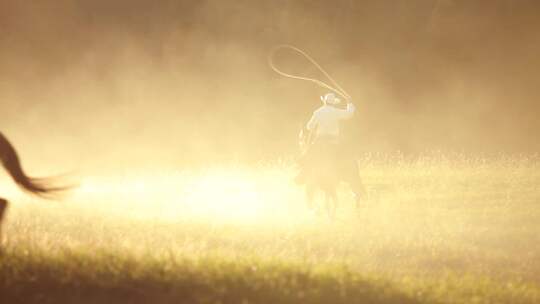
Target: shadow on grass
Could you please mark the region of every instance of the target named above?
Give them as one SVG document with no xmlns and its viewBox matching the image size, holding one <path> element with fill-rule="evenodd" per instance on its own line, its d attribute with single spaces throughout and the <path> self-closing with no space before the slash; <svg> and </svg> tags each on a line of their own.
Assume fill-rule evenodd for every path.
<svg viewBox="0 0 540 304">
<path fill-rule="evenodd" d="M 352 303 L 367 303 L 402 304 L 425 303 L 414 299 L 381 280 L 365 278 L 342 267 L 309 267 L 305 265 L 249 260 L 236 261 L 219 258 L 187 259 L 158 259 L 154 257 L 121 257 L 101 252 L 92 255 L 69 252 L 53 255 L 6 252 L 0 258 L 0 303 L 16 304 L 21 303 L 76 303 L 80 304 L 91 303 L 161 303 L 284 303 L 323 303 L 327 304 Z"/>
</svg>

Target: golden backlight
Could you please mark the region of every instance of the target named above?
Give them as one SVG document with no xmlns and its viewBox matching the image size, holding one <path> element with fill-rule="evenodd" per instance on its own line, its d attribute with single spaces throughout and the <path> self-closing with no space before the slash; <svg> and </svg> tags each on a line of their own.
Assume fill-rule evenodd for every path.
<svg viewBox="0 0 540 304">
<path fill-rule="evenodd" d="M 78 189 L 75 189 L 70 199 L 77 202 L 91 202 L 84 207 L 109 212 L 122 216 L 168 221 L 200 221 L 251 224 L 278 220 L 286 221 L 298 216 L 298 212 L 304 207 L 301 189 L 292 183 L 292 172 L 272 170 L 261 170 L 242 168 L 224 168 L 220 169 L 211 169 L 198 172 L 156 173 L 137 173 L 120 176 L 97 176 L 85 178 Z"/>
<path fill-rule="evenodd" d="M 368 191 L 359 210 L 353 209 L 353 200 L 346 186 L 339 187 L 339 208 L 335 219 L 331 220 L 323 213 L 313 213 L 306 205 L 302 189 L 293 183 L 295 168 L 291 165 L 209 167 L 203 170 L 134 170 L 80 176 L 80 185 L 65 196 L 64 200 L 47 202 L 31 199 L 7 182 L 0 182 L 2 192 L 12 201 L 6 223 L 5 246 L 29 246 L 53 252 L 71 250 L 112 252 L 116 254 L 167 259 L 198 259 L 210 256 L 238 258 L 247 257 L 284 261 L 298 261 L 315 265 L 327 263 L 344 264 L 363 273 L 375 273 L 395 278 L 406 276 L 428 277 L 463 272 L 484 276 L 519 275 L 530 280 L 539 278 L 536 269 L 538 253 L 537 230 L 539 164 L 538 157 L 466 158 L 451 160 L 441 155 L 408 161 L 399 156 L 383 158 L 364 158 L 360 160 L 361 174 Z"/>
</svg>

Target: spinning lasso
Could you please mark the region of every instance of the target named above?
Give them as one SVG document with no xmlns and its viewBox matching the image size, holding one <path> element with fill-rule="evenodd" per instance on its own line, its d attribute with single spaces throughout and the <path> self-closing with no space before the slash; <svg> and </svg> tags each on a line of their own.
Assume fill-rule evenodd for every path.
<svg viewBox="0 0 540 304">
<path fill-rule="evenodd" d="M 312 82 L 320 86 L 330 90 L 340 95 L 348 100 L 351 98 L 349 94 L 323 69 L 316 61 L 303 51 L 293 46 L 289 45 L 278 45 L 272 49 L 268 57 L 268 62 L 270 67 L 277 73 L 283 76 L 290 78 L 308 81 Z M 316 79 L 289 74 L 281 71 L 276 67 L 274 63 L 273 58 L 277 52 L 282 49 L 290 49 L 302 55 L 321 71 L 330 81 L 334 86 L 334 87 L 331 86 L 322 81 Z"/>
</svg>

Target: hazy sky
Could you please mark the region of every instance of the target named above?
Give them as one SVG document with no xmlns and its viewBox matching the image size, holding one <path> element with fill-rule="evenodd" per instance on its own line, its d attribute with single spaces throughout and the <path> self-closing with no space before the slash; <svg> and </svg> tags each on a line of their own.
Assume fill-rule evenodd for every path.
<svg viewBox="0 0 540 304">
<path fill-rule="evenodd" d="M 19 145 L 39 144 L 40 152 L 51 158 L 61 151 L 78 162 L 89 157 L 140 161 L 153 157 L 165 161 L 180 162 L 205 156 L 217 160 L 234 158 L 254 160 L 294 154 L 298 129 L 319 104 L 318 96 L 326 92 L 308 83 L 282 78 L 268 69 L 266 57 L 274 45 L 284 43 L 296 45 L 315 57 L 353 97 L 359 114 L 345 127 L 358 152 L 403 151 L 414 153 L 435 149 L 475 152 L 539 152 L 540 146 L 537 134 L 540 129 L 538 84 L 540 80 L 540 1 L 474 0 L 324 1 L 320 0 L 200 1 L 67 1 L 22 1 L 0 0 L 0 108 L 3 114 L 1 129 Z M 315 69 L 298 56 L 282 53 L 277 58 L 282 70 L 320 78 Z"/>
</svg>

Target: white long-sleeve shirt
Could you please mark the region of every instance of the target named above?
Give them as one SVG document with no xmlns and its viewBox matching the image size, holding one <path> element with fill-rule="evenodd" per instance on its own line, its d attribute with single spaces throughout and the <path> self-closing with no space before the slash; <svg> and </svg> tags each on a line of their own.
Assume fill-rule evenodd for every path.
<svg viewBox="0 0 540 304">
<path fill-rule="evenodd" d="M 328 105 L 324 105 L 314 111 L 314 112 L 306 127 L 310 131 L 316 130 L 316 137 L 325 136 L 338 138 L 340 134 L 340 121 L 348 119 L 352 117 L 355 111 L 355 107 L 352 103 L 348 103 L 346 109 L 340 109 L 333 106 Z"/>
</svg>

